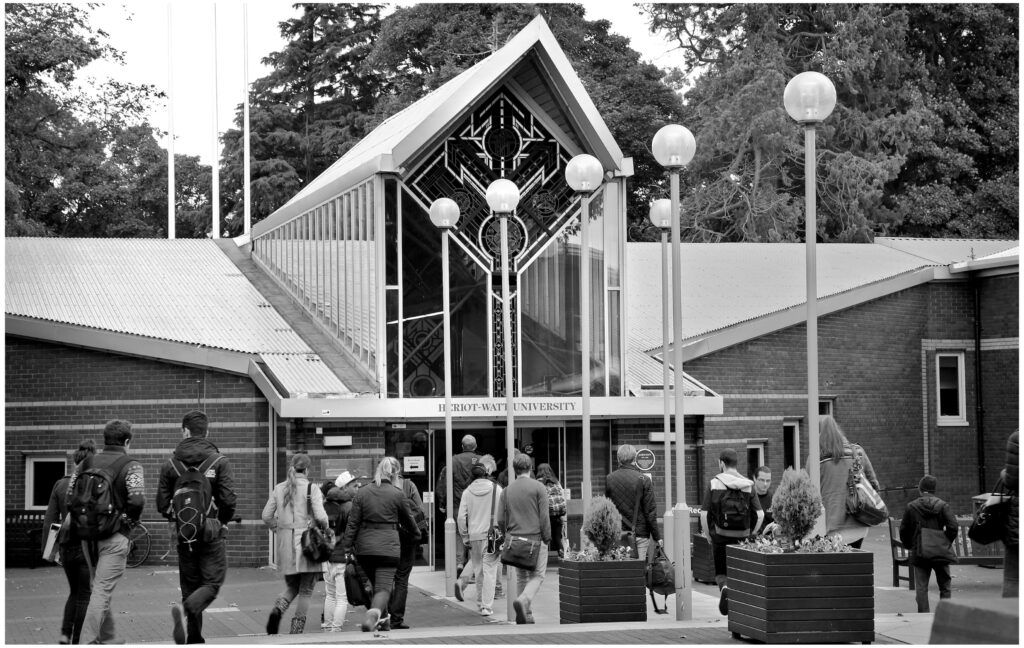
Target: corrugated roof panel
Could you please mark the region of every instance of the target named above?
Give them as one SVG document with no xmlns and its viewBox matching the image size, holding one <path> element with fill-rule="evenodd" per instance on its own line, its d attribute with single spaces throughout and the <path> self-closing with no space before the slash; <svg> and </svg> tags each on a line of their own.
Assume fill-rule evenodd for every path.
<svg viewBox="0 0 1024 648">
<path fill-rule="evenodd" d="M 260 307 L 266 301 L 211 240 L 7 238 L 5 242 L 6 259 L 5 312 L 9 314 L 246 353 L 284 352 L 311 353 L 310 349 L 273 308 Z"/>
<path fill-rule="evenodd" d="M 289 391 L 288 397 L 327 397 L 325 398 L 351 396 L 352 392 L 336 377 L 316 354 L 262 354 L 261 359 L 273 376 Z"/>
</svg>

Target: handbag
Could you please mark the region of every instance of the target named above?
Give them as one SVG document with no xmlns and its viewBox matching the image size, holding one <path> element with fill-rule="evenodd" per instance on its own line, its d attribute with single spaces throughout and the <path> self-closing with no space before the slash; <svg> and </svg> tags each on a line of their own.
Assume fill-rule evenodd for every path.
<svg viewBox="0 0 1024 648">
<path fill-rule="evenodd" d="M 349 556 L 346 564 L 343 578 L 345 586 L 346 596 L 349 603 L 355 606 L 363 606 L 369 609 L 372 603 L 372 588 L 366 575 L 353 556 Z"/>
<path fill-rule="evenodd" d="M 857 450 L 855 450 L 853 460 L 848 476 L 847 485 L 848 491 L 846 508 L 848 513 L 861 524 L 867 526 L 875 526 L 888 519 L 887 507 L 881 497 L 864 474 L 863 469 Z"/>
<path fill-rule="evenodd" d="M 492 493 L 490 513 L 490 524 L 487 534 L 486 554 L 492 554 L 497 553 L 501 548 L 504 541 L 504 534 L 501 530 L 495 523 L 495 503 L 497 486 L 492 485 Z"/>
<path fill-rule="evenodd" d="M 645 570 L 645 583 L 649 590 L 652 603 L 657 614 L 667 614 L 667 596 L 675 593 L 675 565 L 668 559 L 659 543 L 652 541 L 648 547 Z M 656 592 L 666 597 L 664 608 L 659 609 L 654 598 Z"/>
<path fill-rule="evenodd" d="M 51 523 L 49 527 L 46 542 L 42 554 L 43 560 L 57 564 L 62 564 L 60 556 L 60 545 L 59 538 L 63 524 L 57 523 Z"/>
<path fill-rule="evenodd" d="M 1006 532 L 1011 502 L 1002 479 L 996 483 L 995 493 L 1000 494 L 1000 501 L 989 505 L 983 505 L 978 511 L 968 531 L 968 537 L 975 542 L 985 545 L 998 541 L 1005 541 Z"/>
<path fill-rule="evenodd" d="M 950 564 L 959 562 L 951 547 L 952 541 L 948 539 L 943 530 L 921 527 L 916 540 L 915 556 L 938 564 Z"/>
<path fill-rule="evenodd" d="M 542 542 L 518 536 L 509 536 L 506 541 L 500 556 L 501 564 L 531 571 L 536 570 Z"/>
<path fill-rule="evenodd" d="M 303 555 L 312 562 L 321 563 L 329 559 L 335 544 L 334 532 L 329 528 L 323 530 L 313 517 L 311 502 L 311 495 L 312 483 L 307 485 L 307 509 L 309 520 L 309 527 L 303 531 L 300 542 Z"/>
</svg>

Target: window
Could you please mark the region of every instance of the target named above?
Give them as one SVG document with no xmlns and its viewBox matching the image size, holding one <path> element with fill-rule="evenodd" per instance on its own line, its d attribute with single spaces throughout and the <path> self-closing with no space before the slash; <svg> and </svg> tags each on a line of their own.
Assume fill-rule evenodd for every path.
<svg viewBox="0 0 1024 648">
<path fill-rule="evenodd" d="M 799 469 L 800 465 L 799 458 L 799 424 L 796 422 L 784 422 L 783 427 L 783 437 L 784 467 L 788 468 L 791 467 Z"/>
<path fill-rule="evenodd" d="M 834 399 L 828 398 L 830 399 L 819 399 L 818 412 L 819 416 L 829 415 L 834 416 L 835 414 Z"/>
<path fill-rule="evenodd" d="M 936 353 L 937 425 L 967 425 L 966 408 L 964 356 L 963 351 L 954 353 Z"/>
<path fill-rule="evenodd" d="M 43 509 L 47 507 L 54 484 L 66 474 L 66 461 L 64 457 L 27 457 L 26 462 L 26 484 L 25 509 Z"/>
<path fill-rule="evenodd" d="M 752 478 L 756 477 L 755 472 L 759 466 L 766 465 L 765 443 L 761 442 L 753 442 L 747 444 L 747 472 Z"/>
</svg>

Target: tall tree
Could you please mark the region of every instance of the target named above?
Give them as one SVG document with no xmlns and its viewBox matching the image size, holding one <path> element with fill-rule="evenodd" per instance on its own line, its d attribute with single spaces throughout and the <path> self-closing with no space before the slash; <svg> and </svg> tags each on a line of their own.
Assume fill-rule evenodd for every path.
<svg viewBox="0 0 1024 648">
<path fill-rule="evenodd" d="M 376 75 L 363 69 L 362 64 L 379 29 L 381 4 L 299 4 L 300 16 L 280 23 L 281 35 L 288 40 L 286 48 L 265 57 L 263 63 L 273 67 L 272 73 L 253 82 L 250 110 L 253 221 L 257 222 L 276 209 L 336 160 L 366 133 L 366 113 L 377 100 L 379 82 Z M 232 216 L 226 228 L 233 233 L 241 228 L 243 155 L 241 105 L 236 116 L 236 127 L 224 134 L 225 203 L 223 212 Z"/>
<path fill-rule="evenodd" d="M 81 68 L 98 59 L 120 60 L 121 54 L 107 43 L 105 32 L 91 28 L 87 9 L 72 4 L 6 4 L 5 9 L 5 136 L 5 195 L 6 235 L 128 237 L 163 236 L 166 232 L 166 152 L 158 146 L 157 133 L 145 117 L 161 94 L 150 86 L 110 81 L 83 89 L 78 79 Z M 204 170 L 185 160 L 187 171 L 178 178 L 200 178 Z M 194 193 L 193 187 L 179 181 L 179 196 Z"/>
<path fill-rule="evenodd" d="M 788 79 L 807 69 L 823 72 L 836 84 L 838 98 L 836 111 L 818 129 L 819 239 L 846 241 L 868 240 L 875 233 L 926 235 L 962 234 L 1016 236 L 1017 204 L 1005 199 L 1016 182 L 1016 148 L 1004 146 L 1010 132 L 1015 142 L 1017 109 L 1016 91 L 989 90 L 985 99 L 966 82 L 972 68 L 992 88 L 1017 88 L 1016 11 L 989 5 L 964 10 L 951 5 L 725 5 L 644 5 L 654 29 L 664 29 L 680 42 L 684 72 L 693 82 L 686 96 L 686 123 L 698 138 L 697 154 L 685 175 L 684 213 L 694 218 L 687 235 L 694 240 L 795 240 L 803 238 L 803 167 L 801 130 L 785 113 L 781 98 Z M 960 70 L 959 87 L 955 75 L 937 74 L 946 65 Z M 987 113 L 969 108 L 988 103 Z M 937 44 L 930 63 L 926 51 Z"/>
</svg>

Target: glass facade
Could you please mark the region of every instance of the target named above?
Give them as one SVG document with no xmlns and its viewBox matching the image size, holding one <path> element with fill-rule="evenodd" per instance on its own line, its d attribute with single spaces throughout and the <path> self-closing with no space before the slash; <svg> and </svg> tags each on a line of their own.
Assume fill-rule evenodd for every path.
<svg viewBox="0 0 1024 648">
<path fill-rule="evenodd" d="M 374 185 L 372 178 L 342 193 L 333 199 L 286 222 L 254 239 L 252 252 L 306 310 L 332 333 L 342 345 L 368 369 L 375 372 L 378 280 Z"/>
</svg>

